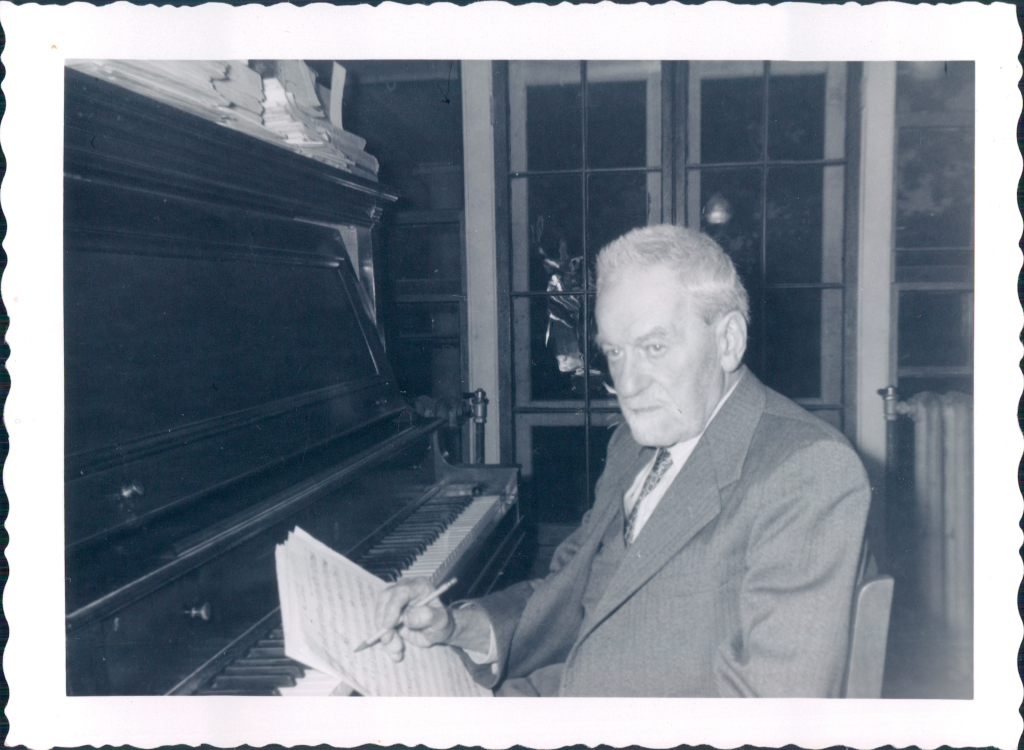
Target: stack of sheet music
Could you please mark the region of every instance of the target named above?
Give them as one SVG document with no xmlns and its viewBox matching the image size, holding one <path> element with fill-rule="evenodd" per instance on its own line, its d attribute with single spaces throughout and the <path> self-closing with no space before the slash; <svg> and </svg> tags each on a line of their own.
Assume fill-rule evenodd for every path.
<svg viewBox="0 0 1024 750">
<path fill-rule="evenodd" d="M 474 682 L 462 662 L 449 646 L 436 646 L 429 648 L 407 647 L 402 662 L 394 662 L 379 645 L 356 653 L 354 648 L 375 634 L 374 609 L 376 598 L 388 585 L 297 527 L 276 550 L 277 573 L 286 655 L 327 675 L 332 675 L 364 695 L 379 696 L 490 696 L 491 692 Z"/>
<path fill-rule="evenodd" d="M 264 78 L 243 61 L 80 60 L 67 62 L 73 68 L 228 127 L 233 128 L 376 182 L 378 161 L 364 150 L 365 140 L 346 131 L 328 120 L 318 95 L 313 71 L 302 61 L 277 61 L 276 75 Z M 341 90 L 330 94 L 341 100 Z"/>
</svg>

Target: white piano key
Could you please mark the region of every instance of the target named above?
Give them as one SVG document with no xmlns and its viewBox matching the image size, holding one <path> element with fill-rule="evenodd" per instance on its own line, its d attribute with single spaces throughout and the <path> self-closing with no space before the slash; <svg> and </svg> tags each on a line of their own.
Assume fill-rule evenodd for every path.
<svg viewBox="0 0 1024 750">
<path fill-rule="evenodd" d="M 459 559 L 461 552 L 472 543 L 474 536 L 473 531 L 495 507 L 501 496 L 496 495 L 486 495 L 477 498 L 457 517 L 439 537 L 424 550 L 402 574 L 401 578 L 422 577 L 432 578 L 435 586 L 441 583 L 452 564 Z"/>
<path fill-rule="evenodd" d="M 316 696 L 349 695 L 353 692 L 352 688 L 339 678 L 311 668 L 306 668 L 304 676 L 296 680 L 295 687 L 284 687 L 278 688 L 281 695 L 290 697 L 303 696 Z"/>
</svg>

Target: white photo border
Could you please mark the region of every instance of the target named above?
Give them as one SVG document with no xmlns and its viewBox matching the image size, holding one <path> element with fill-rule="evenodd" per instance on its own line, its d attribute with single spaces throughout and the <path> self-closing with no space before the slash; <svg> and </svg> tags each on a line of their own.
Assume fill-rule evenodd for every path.
<svg viewBox="0 0 1024 750">
<path fill-rule="evenodd" d="M 1010 4 L 819 6 L 795 4 L 752 6 L 611 5 L 514 7 L 494 2 L 457 6 L 228 6 L 210 3 L 199 7 L 14 5 L 0 4 L 6 37 L 4 94 L 8 98 L 0 136 L 8 167 L 0 198 L 8 223 L 2 293 L 11 321 L 8 336 L 12 387 L 3 412 L 11 443 L 3 477 L 11 505 L 7 522 L 10 575 L 2 600 L 11 631 L 3 662 L 10 689 L 8 743 L 38 747 L 112 744 L 315 745 L 402 744 L 554 747 L 575 743 L 665 747 L 686 744 L 831 746 L 1015 746 L 1021 730 L 1021 682 L 1014 665 L 1023 626 L 1014 603 L 1021 578 L 1021 495 L 1014 479 L 1023 444 L 1014 416 L 1021 391 L 1021 308 L 1013 292 L 1020 265 L 1021 216 L 1013 199 L 1022 164 L 1013 136 L 1021 106 L 1017 88 L 1021 34 Z M 104 57 L 166 59 L 553 59 L 651 59 L 974 60 L 976 64 L 976 141 L 975 530 L 975 697 L 971 701 L 624 699 L 503 700 L 66 697 L 64 671 L 62 200 L 63 72 L 66 59 Z"/>
</svg>

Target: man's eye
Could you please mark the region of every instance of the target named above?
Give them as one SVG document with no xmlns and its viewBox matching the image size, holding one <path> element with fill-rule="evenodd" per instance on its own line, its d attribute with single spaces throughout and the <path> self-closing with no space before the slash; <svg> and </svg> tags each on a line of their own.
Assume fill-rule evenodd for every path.
<svg viewBox="0 0 1024 750">
<path fill-rule="evenodd" d="M 666 348 L 664 344 L 658 343 L 650 343 L 645 348 L 649 355 L 658 355 L 663 354 Z"/>
<path fill-rule="evenodd" d="M 609 360 L 618 358 L 621 354 L 621 350 L 616 348 L 609 348 L 604 350 L 605 357 Z"/>
</svg>

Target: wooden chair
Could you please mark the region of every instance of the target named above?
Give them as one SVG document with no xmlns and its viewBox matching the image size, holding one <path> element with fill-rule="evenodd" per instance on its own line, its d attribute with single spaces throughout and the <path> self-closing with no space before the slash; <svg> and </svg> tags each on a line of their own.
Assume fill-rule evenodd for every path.
<svg viewBox="0 0 1024 750">
<path fill-rule="evenodd" d="M 849 650 L 842 696 L 848 698 L 880 698 L 884 673 L 888 631 L 894 583 L 892 576 L 877 574 L 874 561 L 864 544 L 852 608 Z"/>
</svg>

